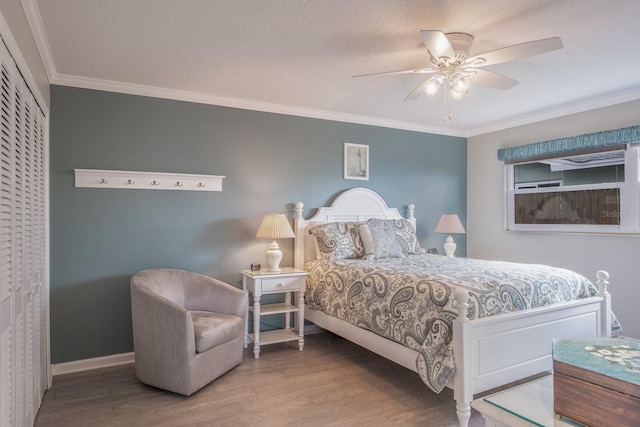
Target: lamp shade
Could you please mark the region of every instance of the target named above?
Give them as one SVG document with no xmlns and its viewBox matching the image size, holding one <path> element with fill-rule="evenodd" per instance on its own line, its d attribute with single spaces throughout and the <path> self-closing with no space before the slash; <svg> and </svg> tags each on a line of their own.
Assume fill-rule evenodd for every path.
<svg viewBox="0 0 640 427">
<path fill-rule="evenodd" d="M 281 213 L 273 213 L 265 215 L 259 228 L 256 237 L 263 239 L 273 239 L 294 238 L 295 235 L 285 215 Z"/>
<path fill-rule="evenodd" d="M 434 230 L 435 233 L 452 234 L 464 234 L 465 230 L 457 215 L 455 214 L 443 214 L 440 218 Z"/>
</svg>

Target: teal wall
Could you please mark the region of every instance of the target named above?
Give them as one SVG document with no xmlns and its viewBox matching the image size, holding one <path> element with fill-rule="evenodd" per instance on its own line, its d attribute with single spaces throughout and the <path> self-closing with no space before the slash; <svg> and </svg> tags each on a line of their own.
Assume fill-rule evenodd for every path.
<svg viewBox="0 0 640 427">
<path fill-rule="evenodd" d="M 51 281 L 51 340 L 52 364 L 133 351 L 128 278 L 138 270 L 156 267 L 180 268 L 207 274 L 238 286 L 239 272 L 253 262 L 265 263 L 265 252 L 270 242 L 254 239 L 263 214 L 275 211 L 290 213 L 294 202 L 303 201 L 307 218 L 313 209 L 327 204 L 343 189 L 362 186 L 376 190 L 389 204 L 404 213 L 408 204 L 416 204 L 417 232 L 423 246 L 440 248 L 445 237 L 432 232 L 441 213 L 458 212 L 466 225 L 466 139 L 362 125 L 66 87 L 52 86 L 50 123 Z M 225 175 L 222 192 L 207 192 L 74 188 L 75 168 Z M 343 142 L 370 145 L 370 181 L 343 180 Z M 280 241 L 285 256 L 281 265 L 292 265 L 292 241 Z M 459 255 L 466 255 L 466 236 L 456 236 Z"/>
</svg>

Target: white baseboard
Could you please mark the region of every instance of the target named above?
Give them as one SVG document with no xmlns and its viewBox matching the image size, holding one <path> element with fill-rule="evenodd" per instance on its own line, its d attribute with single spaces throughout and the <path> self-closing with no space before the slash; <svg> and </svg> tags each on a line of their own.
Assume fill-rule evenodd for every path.
<svg viewBox="0 0 640 427">
<path fill-rule="evenodd" d="M 124 353 L 100 357 L 93 358 L 74 361 L 56 364 L 51 364 L 52 374 L 53 376 L 90 370 L 125 364 L 128 363 L 134 362 L 134 355 L 133 351 L 128 353 Z"/>
<path fill-rule="evenodd" d="M 134 362 L 134 352 L 127 353 L 124 353 L 106 356 L 55 364 L 51 364 L 51 371 L 53 376 L 79 372 L 96 369 L 120 365 Z M 308 324 L 304 326 L 305 334 L 312 334 L 324 331 L 325 330 L 314 324 Z"/>
</svg>

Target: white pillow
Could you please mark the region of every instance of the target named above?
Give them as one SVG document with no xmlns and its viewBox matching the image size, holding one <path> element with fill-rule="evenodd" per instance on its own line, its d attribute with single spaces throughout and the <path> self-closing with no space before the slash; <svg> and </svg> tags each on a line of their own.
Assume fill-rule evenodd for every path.
<svg viewBox="0 0 640 427">
<path fill-rule="evenodd" d="M 369 260 L 374 259 L 375 247 L 372 235 L 369 226 L 365 223 L 361 223 L 358 228 L 359 232 L 363 245 L 365 253 L 362 259 Z"/>
</svg>

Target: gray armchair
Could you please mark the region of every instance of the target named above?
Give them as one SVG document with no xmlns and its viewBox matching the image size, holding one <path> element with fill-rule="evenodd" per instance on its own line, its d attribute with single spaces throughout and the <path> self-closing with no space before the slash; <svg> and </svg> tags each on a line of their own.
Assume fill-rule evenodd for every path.
<svg viewBox="0 0 640 427">
<path fill-rule="evenodd" d="M 138 379 L 143 383 L 177 393 L 189 396 L 240 363 L 243 358 L 244 323 L 247 312 L 248 299 L 244 291 L 211 277 L 182 270 L 164 269 L 149 269 L 137 273 L 131 277 L 131 295 L 135 366 Z"/>
</svg>

